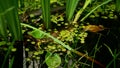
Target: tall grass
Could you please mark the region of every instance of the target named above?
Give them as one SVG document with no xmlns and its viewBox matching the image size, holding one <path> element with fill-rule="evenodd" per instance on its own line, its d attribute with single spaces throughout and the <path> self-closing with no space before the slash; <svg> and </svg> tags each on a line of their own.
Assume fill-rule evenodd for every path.
<svg viewBox="0 0 120 68">
<path fill-rule="evenodd" d="M 93 9 L 80 20 L 82 22 L 83 21 L 91 14 L 97 9 L 102 6 L 112 1 L 113 0 L 107 0 L 97 6 Z"/>
<path fill-rule="evenodd" d="M 11 54 L 11 50 L 13 48 L 13 45 L 14 45 L 14 41 L 12 42 L 11 43 L 10 46 L 8 47 L 7 53 L 5 54 L 5 57 L 2 66 L 0 66 L 1 68 L 5 68 L 5 66 L 6 64 L 4 63 L 9 62 L 7 61 L 9 59 L 9 56 Z M 14 59 L 12 59 L 12 61 L 10 61 L 10 65 L 9 65 L 9 68 L 12 68 L 13 62 Z M 14 58 L 14 57 L 13 57 Z"/>
<path fill-rule="evenodd" d="M 68 21 L 72 21 L 70 20 L 72 19 L 76 8 L 79 1 L 80 0 L 67 0 L 66 3 L 66 16 Z"/>
<path fill-rule="evenodd" d="M 16 41 L 22 41 L 22 33 L 21 26 L 19 21 L 18 12 L 18 0 L 0 0 L 0 27 L 1 25 L 0 30 L 0 34 L 4 41 L 5 39 L 6 42 L 11 41 L 9 42 L 14 41 L 13 43 Z M 8 64 L 10 67 L 8 68 L 16 68 L 11 66 L 14 65 L 15 67 L 15 63 L 21 65 L 20 68 L 22 66 L 21 63 L 18 62 L 22 62 L 24 60 L 18 60 L 18 58 L 21 58 L 22 55 L 22 53 L 18 53 L 18 51 L 21 51 L 22 52 L 22 49 L 19 48 L 22 48 L 23 45 L 17 45 L 17 47 L 15 46 L 17 50 L 17 52 L 14 52 L 16 53 L 12 55 L 13 60 L 12 58 L 10 65 Z M 11 46 L 14 47 L 12 46 L 14 45 L 9 45 L 10 48 L 9 49 L 6 53 L 4 58 L 3 61 L 4 59 L 2 66 L 2 68 L 4 68 L 6 62 L 10 62 L 6 60 L 9 60 L 9 56 L 11 53 Z M 8 34 L 11 34 L 11 38 L 9 40 L 8 35 Z M 17 55 L 19 55 L 17 54 L 21 55 L 21 56 L 18 57 Z M 18 63 L 16 63 L 17 61 Z M 9 30 L 9 33 L 8 32 Z"/>
<path fill-rule="evenodd" d="M 3 37 L 7 37 L 7 27 L 8 27 L 11 34 L 12 34 L 12 38 L 16 40 L 21 40 L 22 38 L 22 36 L 20 24 L 19 22 L 17 9 L 18 7 L 18 1 L 16 0 L 11 0 L 13 1 L 7 0 L 2 1 L 4 0 L 0 0 L 0 23 L 1 25 L 0 26 L 3 27 L 0 32 L 3 36 Z"/>
<path fill-rule="evenodd" d="M 50 17 L 50 0 L 41 0 L 42 13 L 43 21 L 44 19 L 44 24 L 46 28 L 47 29 L 51 28 L 52 24 L 51 26 Z"/>
<path fill-rule="evenodd" d="M 116 64 L 117 65 L 116 61 L 118 57 L 120 54 L 120 52 L 117 53 L 117 49 L 114 50 L 114 54 L 113 52 L 109 46 L 105 44 L 104 43 L 105 46 L 108 50 L 113 58 L 107 65 L 106 68 L 110 68 L 110 67 L 113 63 L 113 67 L 116 68 L 117 68 Z"/>
<path fill-rule="evenodd" d="M 73 23 L 77 23 L 78 20 L 83 12 L 86 8 L 91 2 L 93 0 L 85 0 L 84 6 L 79 10 L 75 16 Z"/>
</svg>

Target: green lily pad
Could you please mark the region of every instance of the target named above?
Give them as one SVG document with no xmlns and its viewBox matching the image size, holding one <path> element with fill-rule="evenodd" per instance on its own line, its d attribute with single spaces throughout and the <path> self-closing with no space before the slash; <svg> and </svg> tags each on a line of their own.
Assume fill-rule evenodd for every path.
<svg viewBox="0 0 120 68">
<path fill-rule="evenodd" d="M 55 68 L 59 66 L 60 66 L 61 62 L 61 56 L 60 58 L 59 54 L 55 53 L 56 54 L 53 54 L 49 52 L 48 52 L 45 57 L 46 63 L 49 68 Z"/>
</svg>

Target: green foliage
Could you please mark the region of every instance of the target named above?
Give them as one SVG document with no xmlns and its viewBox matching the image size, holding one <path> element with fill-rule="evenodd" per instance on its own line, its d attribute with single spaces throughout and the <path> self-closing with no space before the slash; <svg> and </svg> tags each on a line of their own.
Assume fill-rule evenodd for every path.
<svg viewBox="0 0 120 68">
<path fill-rule="evenodd" d="M 0 44 L 0 46 L 4 45 L 8 42 L 4 41 L 1 41 Z"/>
<path fill-rule="evenodd" d="M 109 46 L 105 44 L 104 43 L 105 46 L 108 50 L 113 58 L 108 64 L 106 67 L 107 68 L 109 68 L 112 63 L 113 63 L 114 68 L 116 68 L 116 61 L 118 57 L 120 54 L 120 52 L 117 53 L 117 49 L 114 50 L 114 54 L 113 52 Z"/>
<path fill-rule="evenodd" d="M 101 66 L 103 65 L 101 63 L 97 63 L 98 61 L 94 60 L 94 59 L 84 54 L 82 52 L 77 51 L 75 49 L 71 48 L 69 45 L 66 45 L 65 43 L 60 40 L 50 35 L 50 34 L 46 33 L 34 27 L 27 24 L 21 23 L 22 26 L 28 27 L 34 30 L 39 30 L 40 32 L 41 33 L 47 36 L 47 37 L 49 37 L 52 39 L 57 43 L 61 45 L 65 48 L 72 52 L 80 56 L 83 56 L 89 60 L 93 62 L 96 61 L 97 64 L 99 64 Z M 84 56 L 85 55 L 85 56 Z M 103 67 L 104 67 L 104 66 Z"/>
<path fill-rule="evenodd" d="M 9 67 L 9 68 L 13 68 L 12 67 L 14 61 L 14 57 L 13 56 L 10 62 Z"/>
<path fill-rule="evenodd" d="M 101 4 L 97 6 L 93 9 L 80 20 L 81 21 L 83 21 L 91 14 L 97 9 L 102 6 L 112 1 L 113 0 L 108 0 L 106 1 L 105 1 Z M 76 20 L 74 20 L 75 23 L 77 21 L 77 17 Z"/>
<path fill-rule="evenodd" d="M 47 29 L 51 28 L 50 15 L 50 0 L 41 0 L 42 13 L 43 21 L 44 19 L 44 24 L 46 28 Z"/>
<path fill-rule="evenodd" d="M 76 8 L 79 1 L 80 0 L 67 0 L 66 3 L 66 16 L 68 21 L 72 21 L 71 20 L 75 11 L 75 7 Z"/>
<path fill-rule="evenodd" d="M 91 2 L 91 0 L 85 0 L 84 6 L 78 11 L 73 22 L 74 23 L 76 23 L 83 12 L 86 8 Z"/>
<path fill-rule="evenodd" d="M 1 3 L 0 10 L 0 28 L 1 26 L 0 31 L 0 37 L 3 37 L 6 41 L 7 39 L 7 24 L 5 22 L 4 13 L 4 9 L 2 9 L 2 5 Z"/>
<path fill-rule="evenodd" d="M 49 68 L 58 68 L 56 67 L 60 66 L 61 62 L 61 57 L 56 53 L 52 54 L 54 53 L 48 52 L 47 53 L 45 57 L 45 61 L 48 67 Z"/>
<path fill-rule="evenodd" d="M 60 6 L 65 7 L 63 3 L 63 0 L 20 0 L 20 14 L 27 14 L 27 13 L 24 12 L 28 12 L 28 15 L 30 20 L 30 21 L 26 22 L 30 24 L 27 24 L 21 23 L 22 26 L 26 26 L 24 27 L 23 28 L 23 34 L 25 34 L 25 41 L 27 42 L 29 41 L 30 42 L 29 46 L 24 50 L 29 53 L 27 54 L 33 55 L 31 56 L 26 58 L 26 61 L 30 62 L 31 61 L 34 59 L 37 60 L 41 60 L 41 55 L 45 52 L 43 51 L 47 51 L 47 53 L 45 57 L 45 61 L 43 58 L 42 60 L 46 62 L 47 66 L 50 68 L 55 68 L 61 65 L 64 65 L 64 64 L 61 63 L 64 63 L 63 61 L 65 61 L 65 67 L 69 66 L 73 66 L 74 67 L 80 64 L 84 66 L 85 65 L 90 65 L 83 62 L 80 63 L 80 60 L 84 57 L 93 62 L 91 66 L 93 66 L 95 60 L 88 56 L 88 54 L 84 54 L 80 52 L 76 51 L 77 50 L 82 47 L 81 51 L 86 51 L 82 45 L 84 45 L 85 41 L 85 39 L 88 35 L 89 34 L 82 29 L 83 25 L 81 27 L 81 20 L 82 22 L 86 22 L 85 19 L 87 19 L 90 15 L 90 20 L 91 18 L 93 19 L 100 16 L 98 13 L 100 12 L 102 14 L 106 14 L 109 16 L 101 16 L 101 18 L 108 19 L 112 19 L 115 17 L 113 13 L 113 11 L 112 12 L 108 13 L 108 9 L 105 9 L 108 7 L 112 10 L 114 10 L 115 5 L 111 4 L 110 7 L 109 5 L 103 6 L 106 7 L 106 8 L 100 7 L 102 6 L 112 1 L 113 0 L 104 0 L 104 2 L 99 2 L 101 3 L 95 2 L 98 4 L 94 5 L 92 3 L 93 0 L 84 0 L 84 3 L 79 3 L 84 7 L 79 7 L 78 5 L 79 0 L 69 0 L 65 1 L 66 3 L 66 11 L 62 10 L 62 12 L 60 11 L 55 12 L 55 14 L 50 15 L 51 11 L 50 10 L 50 5 L 52 8 L 55 7 L 57 8 L 59 4 Z M 18 8 L 17 1 L 13 0 L 11 2 L 6 0 L 5 0 L 7 4 L 6 6 L 2 3 L 5 1 L 0 1 L 0 38 L 3 37 L 0 40 L 8 40 L 6 39 L 10 36 L 10 38 L 17 40 L 21 40 L 22 36 L 21 29 L 18 17 L 17 8 Z M 113 60 L 106 66 L 108 67 L 113 63 L 115 68 L 115 61 L 118 55 L 120 55 L 116 53 L 116 50 L 114 54 L 112 51 L 108 46 L 106 46 L 113 57 Z M 11 52 L 16 52 L 17 49 L 13 47 L 9 48 L 5 47 L 7 52 L 2 68 L 4 68 L 6 59 L 8 57 Z M 42 19 L 44 20 L 41 21 L 41 15 L 40 15 L 37 16 L 31 13 L 31 11 L 38 9 L 42 8 Z M 93 49 L 94 50 L 94 54 L 93 57 L 95 57 L 95 56 L 101 47 L 98 47 L 98 45 L 99 39 L 98 41 Z M 55 28 L 57 24 L 57 28 L 49 30 L 47 30 L 49 32 L 45 32 L 41 31 L 44 30 L 44 27 L 47 29 L 51 28 L 55 24 Z M 13 60 L 14 62 L 14 57 L 11 57 L 11 62 L 10 60 L 9 68 L 12 68 Z M 5 45 L 8 43 L 5 41 L 0 41 L 0 45 L 2 49 L 3 45 Z M 81 56 L 79 60 L 73 58 L 78 57 L 74 54 L 72 53 L 75 53 L 80 56 Z M 32 50 L 28 47 L 32 45 L 32 49 L 34 46 L 35 50 L 30 51 Z M 29 32 L 27 32 L 27 30 L 29 31 L 29 28 L 32 28 L 33 30 Z M 67 21 L 74 23 L 73 24 L 70 24 L 66 23 Z M 64 11 L 66 14 L 67 20 L 64 19 L 66 19 L 64 15 Z M 39 22 L 38 20 L 37 23 L 35 18 L 38 18 L 39 16 Z M 26 40 L 26 32 L 28 33 L 27 35 L 28 35 L 27 38 L 30 38 Z M 35 13 L 37 14 L 38 13 L 39 15 L 39 11 Z M 76 10 L 76 5 L 78 8 Z M 76 15 L 73 14 L 76 12 Z M 44 21 L 44 26 L 43 25 L 43 21 Z M 28 25 L 31 24 L 32 24 L 32 26 Z M 66 55 L 67 55 L 67 59 L 66 60 Z M 80 20 L 79 22 L 79 18 L 81 18 Z M 41 22 L 42 24 L 42 26 L 41 27 Z M 35 24 L 35 27 L 31 27 L 34 26 Z M 90 3 L 91 3 L 91 5 L 89 5 Z M 92 7 L 91 7 L 92 5 L 94 6 Z M 117 6 L 116 6 L 117 8 L 119 7 Z M 80 9 L 81 10 L 77 10 L 78 9 Z M 94 13 L 93 14 L 93 15 L 90 14 Z M 77 23 L 78 24 L 74 24 L 75 23 Z M 62 55 L 62 57 L 59 56 Z M 65 59 L 63 58 L 64 56 L 65 58 Z M 41 29 L 36 29 L 39 28 Z M 12 35 L 8 35 L 9 34 L 10 34 Z M 66 53 L 68 54 L 64 54 L 65 53 Z M 75 61 L 77 60 L 78 62 Z M 115 0 L 117 1 L 119 0 Z M 51 15 L 51 19 L 50 18 Z M 25 31 L 24 29 L 25 27 Z"/>
<path fill-rule="evenodd" d="M 39 30 L 34 30 L 30 32 L 27 33 L 37 39 L 40 39 L 44 37 L 44 33 L 43 35 Z"/>
<path fill-rule="evenodd" d="M 9 44 L 7 45 L 9 45 L 6 55 L 5 53 L 5 57 L 3 62 L 1 68 L 4 68 L 5 67 L 5 63 L 7 60 L 11 52 L 11 50 L 13 47 L 14 41 L 13 41 Z M 12 56 L 12 59 L 10 63 L 10 67 L 8 68 L 12 68 L 12 63 L 13 65 L 14 58 Z"/>
<path fill-rule="evenodd" d="M 116 11 L 119 12 L 120 12 L 120 0 L 116 0 L 116 5 L 115 3 L 116 7 Z"/>
<path fill-rule="evenodd" d="M 64 21 L 64 19 L 62 15 L 56 14 L 55 15 L 51 15 L 51 20 L 53 23 L 60 24 L 57 22 L 61 21 Z"/>
<path fill-rule="evenodd" d="M 68 41 L 73 42 L 74 40 L 74 33 L 67 30 L 62 30 L 60 33 L 59 37 L 61 37 L 61 41 Z"/>
<path fill-rule="evenodd" d="M 72 50 L 71 46 L 70 48 L 69 45 L 66 45 L 61 41 L 47 33 L 44 32 L 34 27 L 27 24 L 21 23 L 22 26 L 25 26 L 30 28 L 34 30 L 39 30 L 41 34 L 45 35 L 49 37 L 55 41 L 56 42 L 60 44 L 64 47 L 68 49 L 68 50 Z"/>
<path fill-rule="evenodd" d="M 0 25 L 1 23 L 0 27 L 1 25 L 3 27 L 0 32 L 1 34 L 1 36 L 2 34 L 4 38 L 7 37 L 7 26 L 8 26 L 10 33 L 11 31 L 12 37 L 13 39 L 17 40 L 21 40 L 22 37 L 20 36 L 22 36 L 21 29 L 18 17 L 17 11 L 18 5 L 18 1 L 16 0 L 9 1 L 7 0 L 3 0 L 5 1 L 0 1 L 0 7 L 1 5 L 0 10 L 1 8 L 0 15 L 0 22 L 1 20 Z"/>
</svg>

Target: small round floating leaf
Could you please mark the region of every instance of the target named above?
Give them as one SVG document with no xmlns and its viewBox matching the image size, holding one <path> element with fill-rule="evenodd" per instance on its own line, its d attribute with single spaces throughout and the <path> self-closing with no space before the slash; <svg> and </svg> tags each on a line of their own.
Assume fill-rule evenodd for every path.
<svg viewBox="0 0 120 68">
<path fill-rule="evenodd" d="M 32 40 L 31 44 L 35 44 L 34 40 L 33 42 Z"/>
<path fill-rule="evenodd" d="M 105 19 L 109 19 L 108 18 L 107 16 L 101 16 L 101 18 Z"/>
<path fill-rule="evenodd" d="M 39 55 L 39 52 L 34 52 L 34 55 Z"/>
<path fill-rule="evenodd" d="M 81 40 L 80 43 L 82 43 L 82 44 L 86 42 L 83 40 Z"/>
<path fill-rule="evenodd" d="M 26 58 L 26 61 L 31 61 L 31 59 L 30 58 Z"/>
<path fill-rule="evenodd" d="M 30 41 L 30 39 L 27 39 L 27 41 Z"/>
<path fill-rule="evenodd" d="M 25 51 L 29 51 L 29 48 L 25 48 Z"/>
<path fill-rule="evenodd" d="M 41 50 L 37 53 L 42 54 L 45 52 L 42 50 Z"/>
<path fill-rule="evenodd" d="M 39 57 L 34 57 L 38 60 L 41 58 Z"/>
<path fill-rule="evenodd" d="M 91 15 L 88 17 L 92 18 L 95 18 L 95 15 Z"/>
<path fill-rule="evenodd" d="M 61 59 L 59 55 L 57 53 L 53 54 L 49 52 L 48 52 L 45 57 L 47 66 L 50 67 L 54 67 L 54 68 L 58 67 L 61 63 Z"/>
<path fill-rule="evenodd" d="M 14 52 L 18 49 L 15 48 L 12 48 L 11 51 Z"/>
<path fill-rule="evenodd" d="M 34 14 L 30 14 L 30 17 L 34 17 L 35 15 Z"/>
</svg>

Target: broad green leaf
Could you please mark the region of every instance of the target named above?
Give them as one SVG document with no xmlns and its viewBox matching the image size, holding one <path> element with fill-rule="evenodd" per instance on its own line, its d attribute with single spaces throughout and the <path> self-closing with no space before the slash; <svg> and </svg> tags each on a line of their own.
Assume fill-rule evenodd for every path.
<svg viewBox="0 0 120 68">
<path fill-rule="evenodd" d="M 34 30 L 30 32 L 27 33 L 37 39 L 40 39 L 44 37 L 44 34 L 42 33 L 41 33 L 38 29 Z"/>
<path fill-rule="evenodd" d="M 49 68 L 55 68 L 59 66 L 60 66 L 61 62 L 61 58 L 57 53 L 53 54 L 49 52 L 48 52 L 45 57 L 46 63 Z"/>
</svg>

